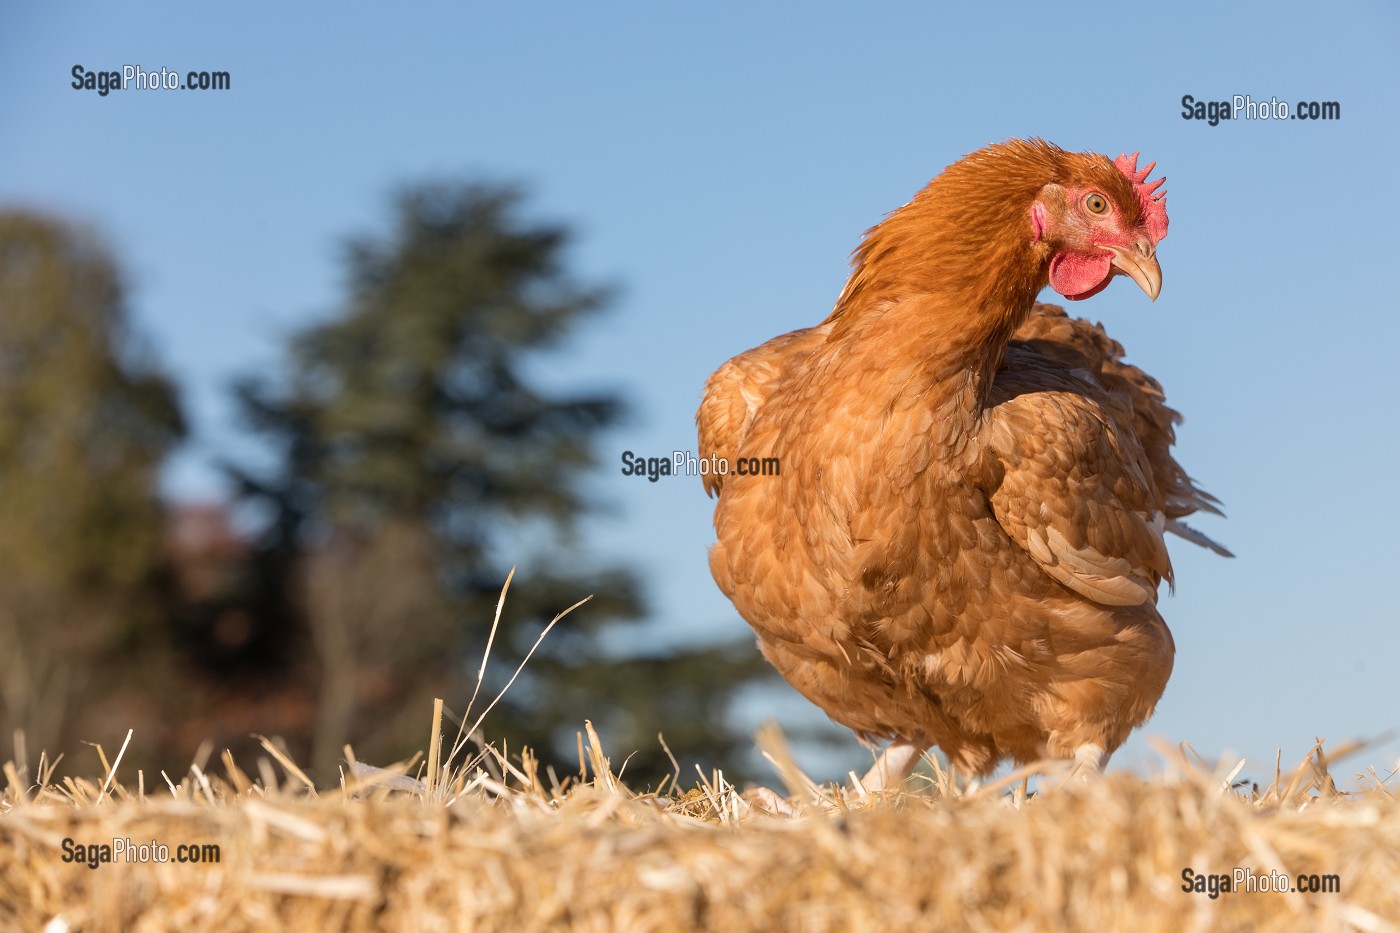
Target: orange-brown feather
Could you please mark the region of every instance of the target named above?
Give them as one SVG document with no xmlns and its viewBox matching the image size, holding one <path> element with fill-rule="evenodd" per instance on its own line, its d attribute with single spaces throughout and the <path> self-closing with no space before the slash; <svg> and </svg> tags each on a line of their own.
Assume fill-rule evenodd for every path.
<svg viewBox="0 0 1400 933">
<path fill-rule="evenodd" d="M 952 166 L 870 233 L 856 252 L 852 276 L 828 320 L 735 357 L 711 376 L 697 417 L 702 455 L 781 458 L 780 475 L 707 478 L 706 491 L 718 494 L 710 569 L 721 588 L 756 631 L 762 652 L 798 691 L 861 736 L 939 745 L 957 765 L 983 774 L 1008 755 L 1024 762 L 1094 744 L 1110 753 L 1151 713 L 1172 668 L 1173 641 L 1155 607 L 1157 582 L 1172 572 L 1161 537 L 1162 519 L 1209 505 L 1169 454 L 1174 418 L 1154 380 L 1121 361 L 1121 348 L 1097 328 L 1033 301 L 1047 280 L 1048 248 L 1030 235 L 1029 206 L 1045 184 L 1098 185 L 1131 221 L 1138 204 L 1131 186 L 1106 158 L 1030 141 L 991 146 Z"/>
</svg>

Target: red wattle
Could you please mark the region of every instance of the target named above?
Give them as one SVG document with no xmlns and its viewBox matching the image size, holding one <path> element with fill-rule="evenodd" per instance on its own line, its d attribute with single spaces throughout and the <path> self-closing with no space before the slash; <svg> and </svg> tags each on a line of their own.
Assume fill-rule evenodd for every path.
<svg viewBox="0 0 1400 933">
<path fill-rule="evenodd" d="M 1108 285 L 1111 277 L 1111 255 L 1104 253 L 1094 255 L 1066 252 L 1059 252 L 1052 258 L 1049 270 L 1049 281 L 1052 288 L 1068 300 L 1076 301 L 1095 296 Z"/>
</svg>

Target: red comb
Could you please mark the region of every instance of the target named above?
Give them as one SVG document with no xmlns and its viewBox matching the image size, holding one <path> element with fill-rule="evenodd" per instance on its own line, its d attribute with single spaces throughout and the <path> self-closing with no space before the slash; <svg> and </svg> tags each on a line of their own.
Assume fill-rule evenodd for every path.
<svg viewBox="0 0 1400 933">
<path fill-rule="evenodd" d="M 1166 190 L 1156 191 L 1165 182 L 1165 178 L 1160 178 L 1149 184 L 1145 181 L 1156 165 L 1155 160 L 1140 170 L 1136 167 L 1139 153 L 1135 152 L 1131 155 L 1120 154 L 1114 161 L 1115 166 L 1124 174 L 1133 185 L 1143 209 L 1146 228 L 1154 244 L 1167 236 L 1168 220 L 1165 205 Z"/>
</svg>

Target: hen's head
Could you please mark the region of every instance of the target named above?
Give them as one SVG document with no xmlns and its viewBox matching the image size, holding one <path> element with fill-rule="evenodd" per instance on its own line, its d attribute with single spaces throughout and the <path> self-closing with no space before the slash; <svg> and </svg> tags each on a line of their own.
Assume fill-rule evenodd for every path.
<svg viewBox="0 0 1400 933">
<path fill-rule="evenodd" d="M 1136 154 L 1112 159 L 1092 152 L 1071 152 L 1039 139 L 1012 140 L 987 146 L 951 164 L 911 200 L 869 231 L 854 255 L 852 273 L 830 317 L 853 327 L 867 309 L 884 307 L 913 295 L 944 295 L 951 307 L 992 309 L 990 319 L 1000 330 L 1013 329 L 1019 315 L 1028 314 L 1036 295 L 1048 284 L 1071 301 L 1100 293 L 1116 273 L 1129 276 L 1155 300 L 1163 281 L 1155 250 L 1168 231 L 1162 180 L 1146 181 L 1155 163 L 1139 170 Z"/>
<path fill-rule="evenodd" d="M 1033 242 L 1049 249 L 1049 285 L 1070 301 L 1088 298 L 1103 290 L 1115 274 L 1127 275 L 1154 300 L 1160 292 L 1163 277 L 1155 255 L 1157 244 L 1166 236 L 1168 224 L 1162 178 L 1149 183 L 1146 179 L 1157 163 L 1137 168 L 1138 154 L 1122 155 L 1110 162 L 1105 156 L 1067 153 L 1059 180 L 1043 185 L 1030 208 L 1029 234 Z"/>
</svg>

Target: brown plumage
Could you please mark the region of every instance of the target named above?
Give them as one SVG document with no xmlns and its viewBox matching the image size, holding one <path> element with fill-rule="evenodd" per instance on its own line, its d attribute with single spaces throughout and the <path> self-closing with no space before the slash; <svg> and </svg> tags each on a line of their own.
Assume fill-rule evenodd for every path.
<svg viewBox="0 0 1400 933">
<path fill-rule="evenodd" d="M 913 750 L 938 744 L 956 766 L 984 775 L 1004 758 L 1076 757 L 1099 766 L 1153 710 L 1172 669 L 1173 641 L 1156 607 L 1158 584 L 1171 576 L 1164 529 L 1225 552 L 1179 520 L 1193 511 L 1217 509 L 1169 454 L 1177 420 L 1156 380 L 1121 360 L 1123 349 L 1101 329 L 1034 300 L 1047 283 L 1071 299 L 1090 298 L 1116 274 L 1128 275 L 1155 299 L 1161 280 L 1154 250 L 1166 233 L 1165 203 L 1133 160 L 1067 152 L 1036 139 L 992 145 L 955 163 L 868 233 L 855 254 L 852 274 L 831 315 L 818 326 L 783 335 L 730 360 L 709 378 L 697 417 L 701 454 L 736 464 L 740 459 L 778 457 L 779 476 L 711 475 L 704 484 L 718 498 L 710 563 L 715 580 L 756 632 L 762 653 L 795 688 L 834 719 L 870 740 L 888 739 Z"/>
</svg>

